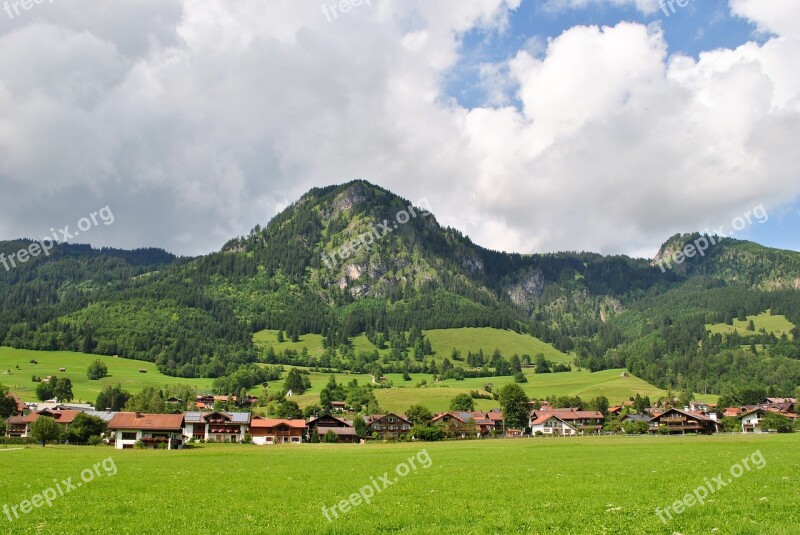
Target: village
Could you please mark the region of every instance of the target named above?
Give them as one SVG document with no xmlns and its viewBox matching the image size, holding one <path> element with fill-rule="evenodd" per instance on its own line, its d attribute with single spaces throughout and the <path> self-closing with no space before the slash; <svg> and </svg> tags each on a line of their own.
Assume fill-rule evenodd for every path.
<svg viewBox="0 0 800 535">
<path fill-rule="evenodd" d="M 655 435 L 737 433 L 752 434 L 782 431 L 772 426 L 775 419 L 789 422 L 790 426 L 797 424 L 797 398 L 768 398 L 756 405 L 720 409 L 714 404 L 693 401 L 681 408 L 672 406 L 648 407 L 637 414 L 632 400 L 603 411 L 551 407 L 547 401 L 529 401 L 530 411 L 526 428 L 507 428 L 500 408 L 487 411 L 451 411 L 436 414 L 423 423 L 404 414 L 392 413 L 358 416 L 341 401 L 333 401 L 333 410 L 304 419 L 270 418 L 243 411 L 213 410 L 214 404 L 236 402 L 235 396 L 199 395 L 193 402 L 195 410 L 161 414 L 99 410 L 88 404 L 49 402 L 25 403 L 12 393 L 17 412 L 6 421 L 6 436 L 12 439 L 31 439 L 33 424 L 40 418 L 52 418 L 66 432 L 80 414 L 96 418 L 105 423 L 107 430 L 101 438 L 103 442 L 117 449 L 146 448 L 180 449 L 192 443 L 239 443 L 261 445 L 316 443 L 360 444 L 369 441 L 386 441 L 542 437 L 569 437 L 604 434 L 651 434 Z M 248 406 L 255 398 L 239 401 L 240 406 Z M 167 402 L 177 404 L 183 400 L 172 398 Z M 421 430 L 436 430 L 433 437 Z M 356 422 L 359 417 L 362 421 L 361 430 Z"/>
</svg>

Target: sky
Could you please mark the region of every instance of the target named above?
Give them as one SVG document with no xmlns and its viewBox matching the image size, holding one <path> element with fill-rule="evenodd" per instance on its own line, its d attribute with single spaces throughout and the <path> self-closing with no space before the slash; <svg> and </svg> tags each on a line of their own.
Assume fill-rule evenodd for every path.
<svg viewBox="0 0 800 535">
<path fill-rule="evenodd" d="M 365 179 L 413 201 L 424 199 L 441 224 L 457 228 L 486 248 L 524 253 L 582 250 L 651 258 L 666 239 L 677 233 L 710 230 L 776 247 L 800 250 L 800 149 L 800 3 L 795 0 L 393 0 L 109 0 L 53 0 L 27 6 L 0 2 L 0 240 L 56 235 L 71 242 L 127 248 L 160 247 L 180 255 L 203 255 L 265 223 L 311 188 Z"/>
</svg>

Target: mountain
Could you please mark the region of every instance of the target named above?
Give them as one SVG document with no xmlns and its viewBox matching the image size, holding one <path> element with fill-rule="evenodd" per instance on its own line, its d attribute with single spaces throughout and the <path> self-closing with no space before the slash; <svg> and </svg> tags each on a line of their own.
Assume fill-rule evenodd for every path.
<svg viewBox="0 0 800 535">
<path fill-rule="evenodd" d="M 365 370 L 378 365 L 388 370 L 429 371 L 433 357 L 425 348 L 424 330 L 466 327 L 510 329 L 548 341 L 564 352 L 574 351 L 576 363 L 595 370 L 622 366 L 665 388 L 713 391 L 748 383 L 782 392 L 794 389 L 800 382 L 800 351 L 794 338 L 756 332 L 745 342 L 735 337 L 712 336 L 704 326 L 771 310 L 800 326 L 800 254 L 724 238 L 699 255 L 665 268 L 676 252 L 705 237 L 696 234 L 676 236 L 666 242 L 654 260 L 576 252 L 536 255 L 495 252 L 479 246 L 455 229 L 442 227 L 427 209 L 361 180 L 311 190 L 261 228 L 231 240 L 218 252 L 195 258 L 177 258 L 162 251 L 94 250 L 86 246 L 57 245 L 52 252 L 9 271 L 0 270 L 0 344 L 33 349 L 66 349 L 154 361 L 164 373 L 186 377 L 231 375 L 244 364 L 263 361 Z M 305 333 L 322 334 L 328 350 L 322 362 L 300 355 L 265 355 L 253 345 L 252 334 L 263 329 L 278 329 L 293 338 Z M 357 356 L 348 340 L 363 332 L 376 347 L 391 346 L 391 355 L 378 362 L 378 352 Z M 10 255 L 26 242 L 3 242 L 0 251 Z M 466 373 L 480 373 L 474 365 Z"/>
</svg>

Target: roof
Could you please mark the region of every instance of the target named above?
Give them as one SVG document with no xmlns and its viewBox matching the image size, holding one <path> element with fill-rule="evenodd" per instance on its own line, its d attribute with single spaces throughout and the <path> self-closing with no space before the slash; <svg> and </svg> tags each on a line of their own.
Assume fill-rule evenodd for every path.
<svg viewBox="0 0 800 535">
<path fill-rule="evenodd" d="M 251 420 L 250 425 L 253 428 L 273 428 L 282 425 L 295 428 L 304 429 L 306 428 L 306 422 L 302 419 L 271 419 L 259 417 L 255 417 Z"/>
<path fill-rule="evenodd" d="M 21 401 L 19 397 L 14 393 L 13 392 L 9 392 L 9 397 L 10 397 L 14 400 L 16 404 L 16 408 L 17 412 L 21 414 L 26 410 L 28 409 L 27 405 Z"/>
<path fill-rule="evenodd" d="M 103 420 L 107 423 L 111 421 L 113 417 L 118 412 L 106 411 L 85 411 L 85 414 L 99 418 Z"/>
<path fill-rule="evenodd" d="M 658 415 L 653 417 L 650 421 L 663 417 L 671 412 L 675 412 L 703 421 L 712 422 L 716 421 L 705 414 L 693 411 L 688 411 L 676 408 L 672 408 Z"/>
<path fill-rule="evenodd" d="M 566 409 L 541 409 L 537 411 L 533 410 L 531 416 L 535 416 L 547 414 L 554 414 L 565 420 L 592 419 L 603 419 L 604 415 L 598 411 L 582 411 L 575 408 L 570 408 Z"/>
<path fill-rule="evenodd" d="M 231 423 L 238 424 L 246 424 L 250 423 L 251 413 L 247 412 L 232 412 L 216 411 L 212 412 L 191 411 L 184 413 L 185 422 L 194 424 L 199 423 L 204 423 L 205 418 L 211 415 L 218 414 L 222 415 L 231 421 Z"/>
<path fill-rule="evenodd" d="M 45 409 L 43 410 L 31 413 L 23 417 L 23 422 L 19 423 L 32 423 L 41 416 L 46 416 L 51 417 L 58 423 L 66 425 L 72 422 L 78 414 L 80 414 L 82 411 L 71 410 L 57 411 Z"/>
<path fill-rule="evenodd" d="M 726 407 L 723 413 L 724 418 L 725 417 L 734 416 L 738 416 L 742 411 L 742 409 L 737 407 Z"/>
<path fill-rule="evenodd" d="M 153 430 L 172 431 L 178 431 L 182 429 L 184 420 L 183 414 L 142 414 L 130 412 L 120 412 L 113 417 L 108 426 L 110 430 L 119 429 Z"/>
<path fill-rule="evenodd" d="M 384 418 L 389 417 L 395 417 L 400 419 L 410 424 L 411 423 L 404 415 L 400 415 L 396 413 L 386 413 L 388 414 L 383 414 L 368 416 L 365 420 L 366 423 L 369 424 L 376 422 Z"/>
<path fill-rule="evenodd" d="M 347 427 L 352 427 L 353 425 L 352 421 L 347 420 L 331 415 L 324 415 L 308 420 L 307 425 L 308 427 L 312 427 L 316 422 L 324 418 L 328 418 L 333 419 L 341 423 Z"/>
<path fill-rule="evenodd" d="M 323 436 L 328 432 L 332 432 L 338 436 L 356 436 L 356 431 L 354 427 L 325 427 L 319 426 L 317 430 L 318 435 Z"/>
</svg>

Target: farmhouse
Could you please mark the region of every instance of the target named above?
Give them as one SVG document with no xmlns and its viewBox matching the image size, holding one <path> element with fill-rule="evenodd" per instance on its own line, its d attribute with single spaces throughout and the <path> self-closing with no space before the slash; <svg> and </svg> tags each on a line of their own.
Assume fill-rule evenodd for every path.
<svg viewBox="0 0 800 535">
<path fill-rule="evenodd" d="M 444 413 L 437 415 L 433 420 L 433 424 L 455 425 L 467 425 L 474 424 L 477 428 L 480 436 L 486 436 L 495 428 L 496 420 L 492 420 L 487 413 L 474 411 L 470 412 L 451 411 L 453 412 Z M 500 428 L 502 431 L 502 412 L 500 415 Z"/>
<path fill-rule="evenodd" d="M 307 434 L 309 440 L 315 428 L 320 439 L 329 431 L 334 433 L 337 437 L 339 443 L 356 443 L 358 439 L 355 429 L 351 421 L 343 419 L 330 415 L 324 415 L 319 417 L 310 419 L 306 424 Z"/>
<path fill-rule="evenodd" d="M 368 416 L 365 420 L 369 432 L 378 433 L 381 439 L 388 440 L 397 440 L 401 434 L 407 434 L 411 429 L 412 425 L 410 421 L 404 417 L 394 413 L 390 413 L 385 415 L 380 415 Z"/>
<path fill-rule="evenodd" d="M 256 416 L 252 418 L 248 430 L 254 444 L 261 445 L 269 445 L 289 443 L 301 443 L 306 429 L 306 424 L 305 420 L 299 419 L 269 419 Z"/>
<path fill-rule="evenodd" d="M 187 439 L 191 438 L 217 442 L 241 442 L 248 431 L 248 427 L 251 421 L 251 413 L 245 412 L 227 412 L 217 411 L 205 413 L 193 411 L 185 413 L 185 426 L 182 432 Z"/>
<path fill-rule="evenodd" d="M 653 417 L 650 421 L 650 432 L 654 433 L 658 432 L 662 429 L 671 434 L 678 433 L 698 433 L 711 434 L 718 431 L 718 425 L 715 419 L 703 413 L 689 411 L 672 408 L 657 416 Z"/>
<path fill-rule="evenodd" d="M 108 428 L 114 435 L 116 449 L 124 449 L 133 448 L 136 443 L 140 442 L 146 446 L 154 448 L 162 444 L 166 445 L 167 449 L 172 449 L 183 445 L 182 432 L 184 424 L 184 414 L 148 414 L 128 412 L 121 412 L 115 414 L 109 423 Z"/>
</svg>

